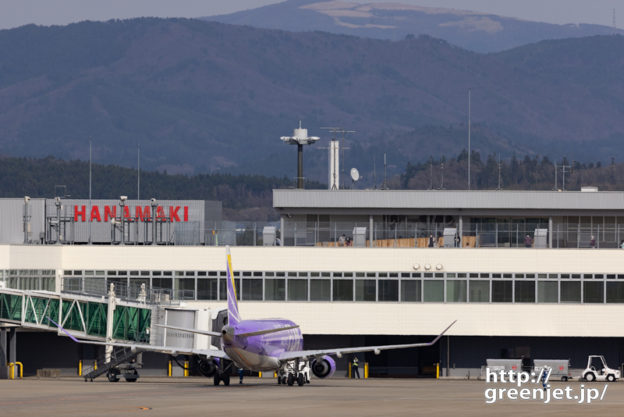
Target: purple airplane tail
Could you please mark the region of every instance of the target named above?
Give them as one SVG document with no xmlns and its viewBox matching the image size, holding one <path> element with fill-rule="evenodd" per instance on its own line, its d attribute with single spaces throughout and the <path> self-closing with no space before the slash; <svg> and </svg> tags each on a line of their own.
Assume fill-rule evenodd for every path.
<svg viewBox="0 0 624 417">
<path fill-rule="evenodd" d="M 230 249 L 228 245 L 226 248 L 226 254 L 227 284 L 227 290 L 228 312 L 228 322 L 229 326 L 235 326 L 241 321 L 238 309 L 236 288 L 232 269 L 231 256 Z"/>
</svg>

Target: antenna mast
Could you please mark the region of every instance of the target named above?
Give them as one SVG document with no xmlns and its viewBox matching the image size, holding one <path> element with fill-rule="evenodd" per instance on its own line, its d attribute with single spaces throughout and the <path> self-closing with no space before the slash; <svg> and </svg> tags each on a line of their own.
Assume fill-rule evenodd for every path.
<svg viewBox="0 0 624 417">
<path fill-rule="evenodd" d="M 328 130 L 332 134 L 332 138 L 330 142 L 329 153 L 329 161 L 328 184 L 329 190 L 336 190 L 340 189 L 340 143 L 338 134 L 342 134 L 342 140 L 344 141 L 347 133 L 356 133 L 356 131 L 347 129 L 340 127 L 320 127 L 324 130 Z"/>
</svg>

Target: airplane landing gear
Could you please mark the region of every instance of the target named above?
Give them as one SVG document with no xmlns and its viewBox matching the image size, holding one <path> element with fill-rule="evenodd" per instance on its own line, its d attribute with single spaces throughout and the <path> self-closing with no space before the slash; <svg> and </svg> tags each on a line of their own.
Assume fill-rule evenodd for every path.
<svg viewBox="0 0 624 417">
<path fill-rule="evenodd" d="M 218 386 L 221 381 L 222 381 L 224 386 L 229 386 L 230 382 L 230 375 L 226 373 L 216 373 L 213 378 L 213 382 L 215 386 Z"/>
<path fill-rule="evenodd" d="M 307 361 L 297 361 L 288 362 L 282 369 L 278 375 L 278 384 L 293 386 L 296 382 L 298 386 L 302 386 L 309 382 L 309 369 Z"/>
<path fill-rule="evenodd" d="M 232 364 L 231 362 L 225 365 L 223 360 L 219 361 L 219 366 L 214 375 L 213 380 L 215 386 L 218 386 L 222 381 L 224 386 L 229 386 L 230 382 L 230 375 Z"/>
</svg>

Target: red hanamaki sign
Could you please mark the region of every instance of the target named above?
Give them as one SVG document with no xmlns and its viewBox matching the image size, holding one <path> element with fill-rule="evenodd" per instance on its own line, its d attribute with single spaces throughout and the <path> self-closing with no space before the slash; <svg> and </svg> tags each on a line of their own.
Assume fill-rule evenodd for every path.
<svg viewBox="0 0 624 417">
<path fill-rule="evenodd" d="M 175 222 L 188 222 L 189 214 L 189 206 L 169 206 L 167 216 L 165 210 L 162 206 L 156 206 L 155 215 L 156 220 Z M 101 207 L 97 205 L 91 207 L 89 222 L 105 222 L 117 218 L 117 206 L 115 205 Z M 135 213 L 132 217 L 130 207 L 124 206 L 123 218 L 131 220 L 152 221 L 151 210 L 151 206 L 138 206 L 134 207 Z M 87 213 L 87 209 L 86 205 L 79 206 L 75 204 L 74 209 L 74 221 L 86 222 Z"/>
</svg>

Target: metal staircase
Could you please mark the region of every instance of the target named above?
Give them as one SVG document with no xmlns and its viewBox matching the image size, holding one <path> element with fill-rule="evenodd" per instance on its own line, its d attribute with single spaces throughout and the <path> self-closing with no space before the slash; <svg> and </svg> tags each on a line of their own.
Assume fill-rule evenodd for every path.
<svg viewBox="0 0 624 417">
<path fill-rule="evenodd" d="M 102 363 L 102 365 L 98 367 L 94 367 L 89 371 L 83 375 L 85 381 L 91 381 L 100 376 L 106 374 L 109 381 L 112 382 L 118 382 L 121 374 L 127 382 L 135 382 L 139 375 L 137 370 L 141 365 L 136 362 L 136 359 L 140 352 L 125 348 L 117 348 L 112 351 L 109 362 L 106 364 L 103 357 L 101 361 L 97 361 L 97 363 Z"/>
</svg>

